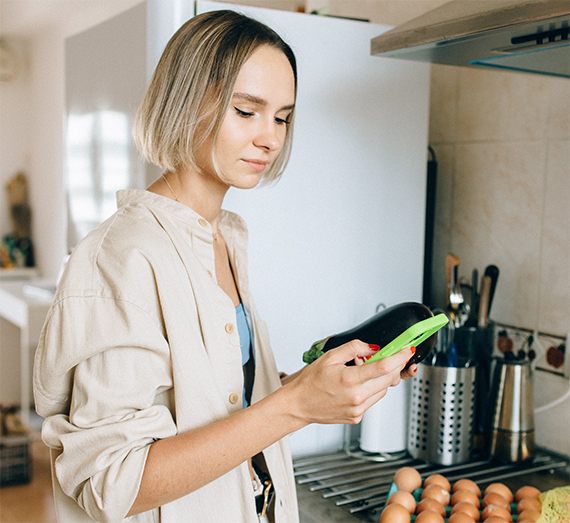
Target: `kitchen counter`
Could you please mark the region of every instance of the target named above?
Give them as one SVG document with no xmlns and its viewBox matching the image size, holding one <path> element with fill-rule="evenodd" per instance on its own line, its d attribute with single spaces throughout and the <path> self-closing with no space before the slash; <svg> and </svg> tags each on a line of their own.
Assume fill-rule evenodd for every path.
<svg viewBox="0 0 570 523">
<path fill-rule="evenodd" d="M 19 352 L 20 375 L 15 374 L 11 365 L 0 364 L 1 371 L 0 375 L 2 380 L 18 380 L 20 392 L 18 401 L 14 401 L 11 397 L 9 403 L 21 403 L 21 415 L 24 423 L 29 423 L 32 400 L 32 366 L 35 350 L 46 315 L 52 303 L 54 294 L 47 289 L 55 289 L 55 285 L 46 285 L 44 281 L 15 279 L 6 281 L 0 281 L 0 320 L 9 322 L 19 329 L 19 338 L 15 346 L 9 345 L 8 336 L 2 335 L 2 344 L 0 348 L 0 361 L 4 361 L 4 355 Z M 6 401 L 5 397 L 0 401 Z"/>
<path fill-rule="evenodd" d="M 349 523 L 378 521 L 386 496 L 381 494 L 375 499 L 382 502 L 374 509 L 351 513 L 350 509 L 358 506 L 357 502 L 337 507 L 336 502 L 346 503 L 346 495 L 335 495 L 335 491 L 356 485 L 365 486 L 364 492 L 378 489 L 387 491 L 394 473 L 401 466 L 417 466 L 424 477 L 437 471 L 450 479 L 452 483 L 455 476 L 469 477 L 469 473 L 464 471 L 459 472 L 452 467 L 438 467 L 407 458 L 399 461 L 397 465 L 386 463 L 379 463 L 350 456 L 341 452 L 309 457 L 319 460 L 316 464 L 307 465 L 305 460 L 300 458 L 295 460 L 300 517 L 301 523 Z M 505 469 L 498 471 L 496 475 L 514 475 L 496 480 L 506 485 L 513 491 L 525 485 L 532 485 L 544 492 L 557 487 L 570 485 L 569 459 L 544 452 L 540 452 L 534 468 L 544 468 L 544 470 L 532 471 Z M 359 479 L 358 475 L 350 472 L 359 468 L 369 469 L 364 474 L 383 476 L 373 480 L 367 479 Z M 480 479 L 472 478 L 483 488 L 495 480 L 487 475 Z M 323 486 L 339 482 L 344 480 L 354 481 L 346 485 L 328 488 Z M 494 466 L 488 463 L 476 468 L 480 474 Z M 325 478 L 320 480 L 312 481 L 316 477 Z M 308 475 L 302 473 L 311 470 Z M 323 495 L 331 496 L 323 499 Z"/>
<path fill-rule="evenodd" d="M 350 514 L 347 509 L 336 506 L 334 502 L 328 499 L 323 499 L 321 492 L 311 492 L 308 486 L 304 485 L 297 485 L 297 490 L 300 518 L 300 523 L 350 523 L 362 521 L 369 522 L 371 521 L 366 512 L 355 514 Z"/>
</svg>

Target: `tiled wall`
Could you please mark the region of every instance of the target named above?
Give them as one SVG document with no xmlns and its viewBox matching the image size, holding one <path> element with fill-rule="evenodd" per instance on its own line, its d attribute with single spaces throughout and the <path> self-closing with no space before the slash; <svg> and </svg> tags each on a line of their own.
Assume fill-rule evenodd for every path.
<svg viewBox="0 0 570 523">
<path fill-rule="evenodd" d="M 565 336 L 570 328 L 569 210 L 570 194 L 569 121 L 570 81 L 553 77 L 433 65 L 432 70 L 432 90 L 430 114 L 430 142 L 438 159 L 438 182 L 434 281 L 442 301 L 445 287 L 444 256 L 451 251 L 461 257 L 460 275 L 468 276 L 475 267 L 482 273 L 487 265 L 494 264 L 501 269 L 491 317 L 499 322 Z"/>
<path fill-rule="evenodd" d="M 488 264 L 496 264 L 501 269 L 490 318 L 498 322 L 566 337 L 570 330 L 570 160 L 569 152 L 570 102 L 570 81 L 553 77 L 434 65 L 432 69 L 432 85 L 430 115 L 430 142 L 438 160 L 438 179 L 433 282 L 441 303 L 445 302 L 445 255 L 456 253 L 461 260 L 460 275 L 469 276 L 475 267 L 481 275 Z M 541 445 L 570 455 L 570 399 L 536 415 L 537 442 Z M 535 374 L 535 407 L 545 406 L 568 393 L 568 379 L 538 370 Z"/>
</svg>

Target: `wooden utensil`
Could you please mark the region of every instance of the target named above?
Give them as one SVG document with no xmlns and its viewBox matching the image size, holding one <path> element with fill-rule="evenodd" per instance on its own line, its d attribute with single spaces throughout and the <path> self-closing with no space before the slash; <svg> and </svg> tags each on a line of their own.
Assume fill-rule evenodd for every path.
<svg viewBox="0 0 570 523">
<path fill-rule="evenodd" d="M 446 282 L 447 298 L 449 301 L 449 297 L 452 290 L 451 288 L 451 284 L 453 267 L 458 266 L 460 263 L 459 257 L 456 255 L 451 253 L 446 256 Z"/>
<path fill-rule="evenodd" d="M 484 276 L 482 280 L 481 290 L 480 295 L 480 300 L 478 320 L 478 327 L 483 328 L 487 327 L 488 319 L 489 303 L 492 281 L 491 276 Z"/>
</svg>

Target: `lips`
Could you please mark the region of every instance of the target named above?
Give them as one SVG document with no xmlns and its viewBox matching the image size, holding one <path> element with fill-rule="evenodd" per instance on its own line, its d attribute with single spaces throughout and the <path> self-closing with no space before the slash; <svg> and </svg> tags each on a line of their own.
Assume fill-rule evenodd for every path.
<svg viewBox="0 0 570 523">
<path fill-rule="evenodd" d="M 251 168 L 256 171 L 260 172 L 264 170 L 267 166 L 269 162 L 263 160 L 251 159 L 243 159 L 241 160 L 245 163 Z"/>
</svg>

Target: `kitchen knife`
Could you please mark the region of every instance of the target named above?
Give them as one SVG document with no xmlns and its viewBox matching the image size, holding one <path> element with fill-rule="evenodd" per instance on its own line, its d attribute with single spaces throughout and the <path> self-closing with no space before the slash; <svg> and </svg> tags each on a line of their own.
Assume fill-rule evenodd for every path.
<svg viewBox="0 0 570 523">
<path fill-rule="evenodd" d="M 499 270 L 497 266 L 493 265 L 489 265 L 485 270 L 484 275 L 491 277 L 491 285 L 489 295 L 489 301 L 488 305 L 487 316 L 489 316 L 498 279 L 499 275 Z"/>
</svg>

